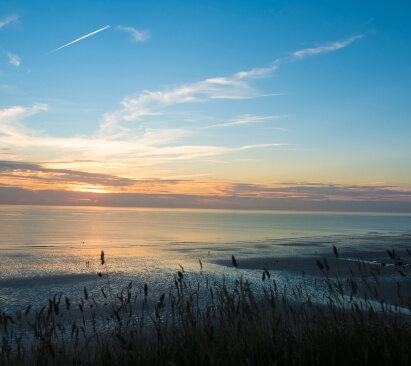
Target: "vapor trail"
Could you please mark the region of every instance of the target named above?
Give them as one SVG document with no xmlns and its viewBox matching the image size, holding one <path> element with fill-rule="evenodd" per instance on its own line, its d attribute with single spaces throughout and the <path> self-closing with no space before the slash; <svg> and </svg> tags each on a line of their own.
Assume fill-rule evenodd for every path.
<svg viewBox="0 0 411 366">
<path fill-rule="evenodd" d="M 49 52 L 48 54 L 50 54 L 56 51 L 68 46 L 77 42 L 81 40 L 97 33 L 106 29 L 110 27 L 111 26 L 107 26 L 100 29 L 83 36 L 68 43 L 64 45 Z"/>
</svg>

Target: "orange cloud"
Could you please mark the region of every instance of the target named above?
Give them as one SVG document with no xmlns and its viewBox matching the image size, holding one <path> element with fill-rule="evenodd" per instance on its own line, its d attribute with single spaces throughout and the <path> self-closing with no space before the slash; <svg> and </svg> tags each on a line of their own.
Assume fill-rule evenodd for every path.
<svg viewBox="0 0 411 366">
<path fill-rule="evenodd" d="M 12 203 L 4 192 L 14 192 L 15 202 L 19 203 L 25 197 L 23 201 L 52 204 L 91 204 L 115 206 L 184 207 L 274 209 L 306 209 L 318 207 L 353 207 L 360 204 L 366 207 L 397 205 L 399 207 L 411 207 L 411 189 L 380 184 L 368 185 L 347 185 L 331 183 L 305 182 L 287 182 L 243 183 L 209 180 L 180 179 L 133 179 L 105 174 L 83 172 L 75 170 L 45 168 L 38 164 L 0 161 L 0 188 L 4 187 L 0 193 L 0 203 Z"/>
</svg>

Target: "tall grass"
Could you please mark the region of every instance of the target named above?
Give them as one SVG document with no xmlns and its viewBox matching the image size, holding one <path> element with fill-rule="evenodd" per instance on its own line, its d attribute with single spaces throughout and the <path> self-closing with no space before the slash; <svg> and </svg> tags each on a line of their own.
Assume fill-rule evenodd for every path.
<svg viewBox="0 0 411 366">
<path fill-rule="evenodd" d="M 340 274 L 338 252 L 334 249 L 336 271 L 331 275 L 330 265 L 326 259 L 317 260 L 319 271 L 323 272 L 323 284 L 326 289 L 318 300 L 304 281 L 294 287 L 280 286 L 267 269 L 263 267 L 261 283 L 253 284 L 243 277 L 234 255 L 232 261 L 237 270 L 237 277 L 231 281 L 223 277 L 218 281 L 212 280 L 201 271 L 200 280 L 192 284 L 182 266 L 170 280 L 170 287 L 166 293 L 152 293 L 148 283 L 136 288 L 130 283 L 117 293 L 112 289 L 108 272 L 102 271 L 97 275 L 106 277 L 107 281 L 99 296 L 92 294 L 84 287 L 84 295 L 79 301 L 73 302 L 61 293 L 53 297 L 40 309 L 34 309 L 30 306 L 13 314 L 0 313 L 1 350 L 0 365 L 263 365 L 406 365 L 411 363 L 411 330 L 407 313 L 385 302 L 380 292 L 381 273 L 378 268 L 360 263 L 346 277 Z M 399 299 L 409 312 L 411 306 L 408 296 L 398 291 Z M 105 259 L 102 251 L 100 264 L 105 267 Z M 400 269 L 407 276 L 406 269 Z"/>
</svg>

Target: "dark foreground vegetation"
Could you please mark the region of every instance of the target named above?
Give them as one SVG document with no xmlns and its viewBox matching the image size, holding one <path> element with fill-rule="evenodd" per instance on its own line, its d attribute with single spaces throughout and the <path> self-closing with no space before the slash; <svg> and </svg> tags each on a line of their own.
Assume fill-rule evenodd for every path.
<svg viewBox="0 0 411 366">
<path fill-rule="evenodd" d="M 409 320 L 410 301 L 399 286 L 397 301 L 402 302 L 403 308 L 387 305 L 380 293 L 381 273 L 378 268 L 359 263 L 348 277 L 337 272 L 331 275 L 329 262 L 323 259 L 316 262 L 323 274 L 321 291 L 302 283 L 292 289 L 285 285 L 280 287 L 267 269 L 262 269 L 262 280 L 257 289 L 238 272 L 236 278 L 210 282 L 205 274 L 196 284 L 191 283 L 182 267 L 171 280 L 170 288 L 166 293 L 152 294 L 147 283 L 136 289 L 131 283 L 118 293 L 112 289 L 107 271 L 99 276 L 107 276 L 107 285 L 102 288 L 98 297 L 84 289 L 84 295 L 79 301 L 73 302 L 62 294 L 55 295 L 41 310 L 28 307 L 23 311 L 12 314 L 1 313 L 0 322 L 1 345 L 0 364 L 5 365 L 406 365 L 411 363 L 411 331 Z M 401 275 L 409 276 L 405 269 L 399 269 Z M 338 251 L 334 248 L 337 263 L 332 265 L 338 266 Z M 100 264 L 106 263 L 102 252 Z M 233 266 L 238 267 L 233 256 Z"/>
</svg>

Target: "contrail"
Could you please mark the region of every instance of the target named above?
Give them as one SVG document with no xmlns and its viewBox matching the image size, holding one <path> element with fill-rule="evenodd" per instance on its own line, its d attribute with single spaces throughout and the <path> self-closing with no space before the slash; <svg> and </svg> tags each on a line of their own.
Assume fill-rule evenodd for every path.
<svg viewBox="0 0 411 366">
<path fill-rule="evenodd" d="M 48 54 L 50 54 L 61 49 L 77 42 L 81 40 L 97 33 L 106 29 L 110 27 L 111 26 L 107 26 L 100 29 L 83 36 L 68 43 L 64 45 L 49 52 Z"/>
</svg>

